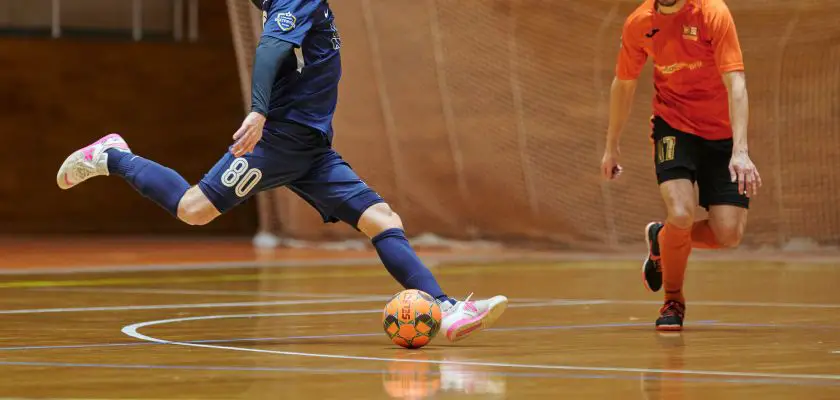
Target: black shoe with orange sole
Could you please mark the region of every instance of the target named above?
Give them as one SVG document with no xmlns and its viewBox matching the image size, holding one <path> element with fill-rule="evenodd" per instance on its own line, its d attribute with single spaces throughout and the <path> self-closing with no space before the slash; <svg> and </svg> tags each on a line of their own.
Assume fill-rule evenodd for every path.
<svg viewBox="0 0 840 400">
<path fill-rule="evenodd" d="M 667 300 L 660 310 L 660 316 L 656 321 L 656 329 L 659 331 L 681 331 L 683 327 L 683 323 L 685 312 L 685 305 L 679 301 L 673 300 Z"/>
</svg>

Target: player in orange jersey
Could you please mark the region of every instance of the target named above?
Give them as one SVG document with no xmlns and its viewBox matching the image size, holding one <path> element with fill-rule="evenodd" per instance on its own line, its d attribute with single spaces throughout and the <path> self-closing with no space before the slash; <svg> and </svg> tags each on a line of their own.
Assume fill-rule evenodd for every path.
<svg viewBox="0 0 840 400">
<path fill-rule="evenodd" d="M 668 212 L 666 223 L 653 222 L 644 229 L 650 251 L 643 267 L 645 283 L 651 291 L 659 291 L 664 279 L 665 303 L 656 322 L 657 330 L 682 330 L 686 301 L 682 292 L 685 268 L 692 248 L 726 248 L 738 246 L 745 228 L 749 198 L 762 185 L 759 173 L 749 156 L 747 142 L 748 100 L 742 55 L 733 19 L 723 0 L 647 0 L 626 19 L 615 77 L 611 89 L 610 116 L 606 148 L 600 169 L 605 179 L 616 179 L 622 171 L 619 162 L 619 138 L 628 118 L 639 74 L 647 59 L 652 58 L 654 64 L 655 98 L 653 104 L 652 137 L 655 142 L 654 160 L 661 194 Z M 695 182 L 699 191 L 699 204 L 708 210 L 708 220 L 695 220 L 696 199 Z"/>
</svg>

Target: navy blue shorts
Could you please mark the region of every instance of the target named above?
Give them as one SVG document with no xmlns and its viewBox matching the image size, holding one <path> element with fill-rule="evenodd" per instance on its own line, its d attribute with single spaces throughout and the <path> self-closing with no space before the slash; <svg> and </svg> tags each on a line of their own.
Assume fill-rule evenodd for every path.
<svg viewBox="0 0 840 400">
<path fill-rule="evenodd" d="M 355 228 L 362 213 L 372 205 L 385 201 L 364 182 L 331 146 L 328 140 L 322 133 L 294 123 L 274 123 L 271 130 L 267 129 L 251 154 L 238 158 L 227 152 L 197 185 L 219 212 L 224 213 L 259 192 L 283 186 L 287 187 L 318 210 L 325 222 L 344 221 Z"/>
</svg>

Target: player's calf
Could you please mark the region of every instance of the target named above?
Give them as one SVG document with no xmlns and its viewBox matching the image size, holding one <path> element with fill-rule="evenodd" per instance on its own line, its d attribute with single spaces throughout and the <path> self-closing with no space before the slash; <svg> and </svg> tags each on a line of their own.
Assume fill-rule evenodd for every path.
<svg viewBox="0 0 840 400">
<path fill-rule="evenodd" d="M 485 300 L 471 301 L 469 297 L 463 301 L 458 301 L 447 296 L 442 290 L 432 273 L 424 265 L 410 245 L 403 229 L 403 224 L 398 214 L 385 203 L 379 203 L 365 209 L 357 224 L 357 228 L 366 234 L 371 240 L 388 272 L 406 289 L 418 289 L 431 295 L 440 303 L 443 314 L 442 331 L 450 341 L 458 341 L 489 327 L 504 313 L 508 301 L 505 296 L 498 296 Z"/>
<path fill-rule="evenodd" d="M 155 162 L 131 153 L 128 145 L 123 138 L 116 134 L 110 134 L 68 156 L 58 171 L 57 182 L 62 189 L 68 189 L 93 177 L 112 175 L 121 177 L 137 191 L 157 204 L 174 216 L 178 214 L 179 203 L 191 185 L 175 171 Z"/>
<path fill-rule="evenodd" d="M 371 206 L 364 210 L 357 224 L 357 228 L 369 237 L 382 262 L 390 274 L 406 289 L 418 289 L 441 301 L 449 300 L 430 271 L 421 261 L 407 239 L 400 217 L 393 211 L 387 203 L 382 202 Z"/>
</svg>

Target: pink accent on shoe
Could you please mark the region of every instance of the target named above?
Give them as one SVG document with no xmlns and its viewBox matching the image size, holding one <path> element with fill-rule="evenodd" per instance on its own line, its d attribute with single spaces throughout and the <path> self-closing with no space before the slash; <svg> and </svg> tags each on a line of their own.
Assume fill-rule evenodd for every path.
<svg viewBox="0 0 840 400">
<path fill-rule="evenodd" d="M 69 181 L 66 172 L 63 177 L 65 182 L 68 186 L 73 186 L 73 183 Z"/>
<path fill-rule="evenodd" d="M 124 150 L 128 150 L 128 148 L 121 136 L 115 133 L 111 133 L 101 138 L 95 142 L 80 150 L 84 153 L 85 160 L 92 161 L 94 151 L 97 145 L 99 145 L 107 141 L 113 139 L 118 139 L 121 143 L 112 147 L 118 148 Z"/>
<path fill-rule="evenodd" d="M 95 147 L 99 142 L 97 142 L 81 150 L 83 151 L 84 157 L 87 161 L 92 161 L 93 155 L 93 154 Z"/>
<path fill-rule="evenodd" d="M 480 321 L 488 314 L 489 310 L 481 314 L 472 319 L 460 320 L 451 326 L 449 330 L 446 332 L 446 336 L 451 339 L 452 337 L 452 333 L 459 330 L 462 326 L 468 325 L 475 324 Z M 479 325 L 475 325 L 475 326 L 468 328 L 464 331 L 460 332 L 459 336 L 466 334 L 471 332 L 479 327 Z M 474 306 L 470 303 L 468 303 L 464 306 L 472 306 L 473 310 L 476 310 Z"/>
<path fill-rule="evenodd" d="M 465 308 L 472 312 L 478 312 L 478 310 L 475 306 L 473 302 L 466 302 L 464 305 Z"/>
</svg>

